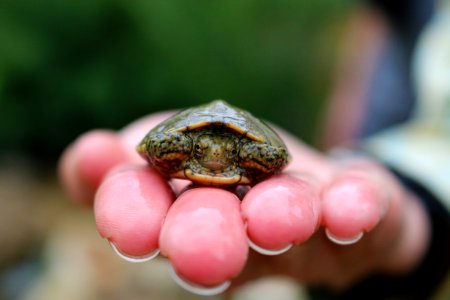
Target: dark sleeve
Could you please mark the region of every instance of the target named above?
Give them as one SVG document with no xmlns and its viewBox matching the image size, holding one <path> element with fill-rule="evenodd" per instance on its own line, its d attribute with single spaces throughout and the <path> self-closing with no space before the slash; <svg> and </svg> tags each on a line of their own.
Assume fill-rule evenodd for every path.
<svg viewBox="0 0 450 300">
<path fill-rule="evenodd" d="M 431 17 L 435 7 L 435 1 L 431 0 L 398 0 L 394 1 L 390 0 L 367 0 L 368 4 L 382 13 L 388 19 L 392 26 L 394 28 L 403 36 L 407 36 L 410 38 L 415 39 L 421 30 Z"/>
<path fill-rule="evenodd" d="M 404 276 L 398 277 L 393 277 L 382 275 L 375 275 L 362 281 L 343 293 L 336 295 L 322 289 L 310 291 L 312 298 L 323 299 L 423 299 L 429 299 L 446 277 L 450 269 L 450 214 L 438 199 L 429 191 L 420 184 L 394 170 L 391 170 L 403 184 L 408 189 L 417 195 L 424 205 L 431 221 L 432 236 L 430 246 L 427 253 L 420 264 L 410 273 Z"/>
</svg>

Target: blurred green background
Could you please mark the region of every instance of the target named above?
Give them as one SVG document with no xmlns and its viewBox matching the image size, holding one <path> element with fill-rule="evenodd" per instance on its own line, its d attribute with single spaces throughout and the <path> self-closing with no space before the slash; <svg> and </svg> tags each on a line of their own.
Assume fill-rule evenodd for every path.
<svg viewBox="0 0 450 300">
<path fill-rule="evenodd" d="M 136 118 L 155 111 L 185 107 L 221 98 L 288 129 L 309 143 L 314 141 L 319 116 L 330 85 L 330 70 L 335 59 L 336 43 L 346 11 L 354 2 L 329 0 L 307 1 L 283 0 L 216 1 L 154 0 L 150 1 L 98 0 L 61 1 L 57 0 L 3 0 L 0 5 L 0 148 L 3 154 L 17 153 L 45 162 L 55 162 L 64 147 L 84 131 L 97 127 L 119 129 Z"/>
</svg>

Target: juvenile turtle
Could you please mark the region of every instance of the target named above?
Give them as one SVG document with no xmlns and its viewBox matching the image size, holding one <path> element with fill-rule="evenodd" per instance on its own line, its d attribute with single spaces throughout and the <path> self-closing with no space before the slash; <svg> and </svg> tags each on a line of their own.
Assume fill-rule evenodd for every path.
<svg viewBox="0 0 450 300">
<path fill-rule="evenodd" d="M 149 132 L 143 139 L 137 148 L 138 153 L 163 175 L 174 178 L 181 178 L 188 179 L 198 184 L 205 185 L 225 186 L 242 184 L 247 185 L 252 185 L 271 175 L 278 173 L 288 164 L 289 154 L 285 145 L 281 139 L 269 126 L 246 111 L 236 108 L 221 100 L 217 100 L 208 104 L 184 110 L 162 122 Z"/>
</svg>

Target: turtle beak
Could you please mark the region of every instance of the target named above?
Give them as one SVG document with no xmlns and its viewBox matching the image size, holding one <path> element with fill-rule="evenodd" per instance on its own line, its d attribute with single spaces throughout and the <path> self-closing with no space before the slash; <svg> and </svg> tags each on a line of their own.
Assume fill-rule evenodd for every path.
<svg viewBox="0 0 450 300">
<path fill-rule="evenodd" d="M 227 166 L 220 161 L 211 160 L 213 161 L 206 161 L 202 163 L 203 166 L 213 171 L 222 170 L 226 168 L 226 167 Z"/>
</svg>

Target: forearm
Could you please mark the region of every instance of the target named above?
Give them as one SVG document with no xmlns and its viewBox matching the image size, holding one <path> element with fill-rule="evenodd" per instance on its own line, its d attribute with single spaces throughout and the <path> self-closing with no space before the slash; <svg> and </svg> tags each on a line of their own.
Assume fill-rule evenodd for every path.
<svg viewBox="0 0 450 300">
<path fill-rule="evenodd" d="M 332 81 L 333 85 L 331 89 L 330 97 L 328 106 L 325 112 L 324 121 L 320 143 L 322 147 L 329 148 L 340 145 L 354 138 L 362 121 L 366 99 L 372 75 L 387 39 L 388 31 L 386 22 L 381 14 L 374 10 L 366 7 L 361 7 L 353 12 L 348 20 L 338 52 L 338 59 Z"/>
</svg>

